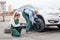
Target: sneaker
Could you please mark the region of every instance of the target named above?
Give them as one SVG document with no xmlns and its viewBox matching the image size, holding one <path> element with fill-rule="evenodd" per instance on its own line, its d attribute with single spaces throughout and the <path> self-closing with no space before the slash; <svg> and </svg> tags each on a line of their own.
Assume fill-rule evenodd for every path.
<svg viewBox="0 0 60 40">
<path fill-rule="evenodd" d="M 30 30 L 29 32 L 25 32 L 28 34 L 31 34 Z"/>
</svg>

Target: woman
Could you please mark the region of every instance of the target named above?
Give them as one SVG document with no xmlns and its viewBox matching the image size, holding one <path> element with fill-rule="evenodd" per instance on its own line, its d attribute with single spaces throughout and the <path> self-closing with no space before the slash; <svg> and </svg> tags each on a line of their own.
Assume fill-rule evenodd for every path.
<svg viewBox="0 0 60 40">
<path fill-rule="evenodd" d="M 10 24 L 11 22 L 11 30 L 12 36 L 14 36 L 19 37 L 21 34 L 22 27 L 20 26 L 20 22 L 19 17 L 20 19 L 20 14 L 19 13 L 15 13 L 14 18 L 11 20 Z"/>
</svg>

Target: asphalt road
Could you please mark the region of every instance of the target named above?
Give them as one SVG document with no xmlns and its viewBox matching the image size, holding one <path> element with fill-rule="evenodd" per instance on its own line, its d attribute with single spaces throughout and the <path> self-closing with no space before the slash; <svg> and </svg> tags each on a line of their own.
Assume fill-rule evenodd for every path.
<svg viewBox="0 0 60 40">
<path fill-rule="evenodd" d="M 49 28 L 45 29 L 46 31 L 45 32 L 41 32 L 31 31 L 31 34 L 27 34 L 25 33 L 25 29 L 22 30 L 21 37 L 14 37 L 10 35 L 12 34 L 5 34 L 4 31 L 5 28 L 10 27 L 8 25 L 10 24 L 7 22 L 0 22 L 0 40 L 60 40 L 60 30 L 54 27 L 53 28 Z M 52 27 L 52 26 L 51 25 L 51 27 Z"/>
</svg>

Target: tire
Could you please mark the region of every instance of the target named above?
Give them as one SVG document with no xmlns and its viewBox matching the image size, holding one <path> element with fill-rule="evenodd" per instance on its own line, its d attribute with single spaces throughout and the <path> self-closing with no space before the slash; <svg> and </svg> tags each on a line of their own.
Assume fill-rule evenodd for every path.
<svg viewBox="0 0 60 40">
<path fill-rule="evenodd" d="M 45 24 L 42 19 L 38 18 L 36 20 L 35 18 L 35 23 L 33 25 L 33 29 L 38 32 L 40 32 L 44 31 L 45 25 Z"/>
<path fill-rule="evenodd" d="M 60 25 L 58 25 L 57 26 L 60 30 Z"/>
<path fill-rule="evenodd" d="M 6 29 L 5 28 L 4 33 L 8 34 L 12 32 L 11 31 L 10 29 Z"/>
</svg>

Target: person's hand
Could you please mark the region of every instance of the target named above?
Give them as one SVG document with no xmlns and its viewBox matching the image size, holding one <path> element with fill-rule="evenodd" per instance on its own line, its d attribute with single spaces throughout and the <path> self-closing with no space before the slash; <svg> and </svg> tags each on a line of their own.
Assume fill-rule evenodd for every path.
<svg viewBox="0 0 60 40">
<path fill-rule="evenodd" d="M 35 23 L 35 21 L 32 22 Z"/>
<path fill-rule="evenodd" d="M 36 22 L 34 21 L 32 21 L 32 24 Z"/>
</svg>

